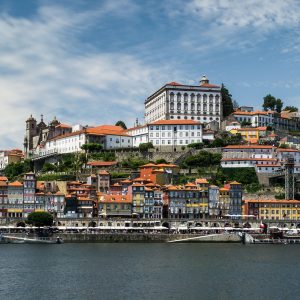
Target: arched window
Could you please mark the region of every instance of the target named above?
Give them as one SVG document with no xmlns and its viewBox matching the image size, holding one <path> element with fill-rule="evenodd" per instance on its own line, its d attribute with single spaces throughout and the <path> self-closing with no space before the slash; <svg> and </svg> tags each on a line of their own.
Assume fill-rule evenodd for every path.
<svg viewBox="0 0 300 300">
<path fill-rule="evenodd" d="M 216 105 L 219 105 L 219 97 L 220 99 L 219 95 L 216 95 L 215 97 L 215 101 Z"/>
<path fill-rule="evenodd" d="M 173 110 L 174 108 L 174 102 L 171 102 L 170 105 L 170 109 Z"/>
<path fill-rule="evenodd" d="M 209 103 L 213 103 L 213 95 L 211 93 L 209 96 Z"/>
<path fill-rule="evenodd" d="M 188 103 L 186 101 L 184 104 L 184 110 L 188 110 Z"/>
<path fill-rule="evenodd" d="M 199 102 L 197 105 L 197 110 L 200 111 L 201 110 L 201 106 Z"/>
<path fill-rule="evenodd" d="M 188 101 L 188 94 L 186 92 L 184 95 L 184 101 Z"/>
<path fill-rule="evenodd" d="M 195 107 L 194 103 L 191 103 L 191 110 L 194 111 Z"/>
<path fill-rule="evenodd" d="M 195 100 L 195 94 L 193 92 L 190 97 L 191 97 L 191 102 L 193 103 Z"/>
<path fill-rule="evenodd" d="M 205 93 L 203 96 L 203 103 L 205 103 L 206 105 L 207 101 L 207 95 Z"/>
<path fill-rule="evenodd" d="M 181 101 L 181 94 L 179 93 L 177 93 L 177 101 Z"/>
<path fill-rule="evenodd" d="M 200 103 L 201 99 L 201 94 L 197 94 L 197 102 Z"/>
</svg>

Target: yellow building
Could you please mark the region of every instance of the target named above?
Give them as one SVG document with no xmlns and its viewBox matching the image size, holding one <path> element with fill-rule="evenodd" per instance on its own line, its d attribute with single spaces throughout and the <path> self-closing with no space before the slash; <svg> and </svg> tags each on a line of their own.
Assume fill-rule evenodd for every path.
<svg viewBox="0 0 300 300">
<path fill-rule="evenodd" d="M 300 201 L 296 200 L 245 200 L 243 208 L 243 214 L 248 215 L 255 215 L 258 219 L 267 220 L 300 220 Z"/>
<path fill-rule="evenodd" d="M 228 215 L 229 214 L 230 200 L 230 196 L 229 191 L 231 191 L 227 188 L 223 187 L 224 188 L 220 188 L 219 193 L 219 199 L 221 215 L 224 216 Z"/>
<path fill-rule="evenodd" d="M 131 217 L 132 201 L 131 197 L 128 195 L 109 195 L 101 193 L 97 193 L 98 199 L 98 204 L 99 216 L 106 217 L 114 216 L 125 217 Z"/>
<path fill-rule="evenodd" d="M 240 134 L 244 140 L 250 143 L 256 143 L 259 141 L 260 137 L 266 136 L 267 128 L 265 127 L 242 127 L 244 128 L 234 129 L 230 130 L 230 133 L 235 134 L 239 133 Z"/>
</svg>

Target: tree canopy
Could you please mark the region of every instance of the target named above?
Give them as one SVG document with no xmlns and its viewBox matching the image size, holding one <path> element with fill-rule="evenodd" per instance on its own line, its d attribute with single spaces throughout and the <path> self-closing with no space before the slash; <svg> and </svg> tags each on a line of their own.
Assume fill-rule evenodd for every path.
<svg viewBox="0 0 300 300">
<path fill-rule="evenodd" d="M 115 126 L 119 126 L 123 128 L 124 130 L 128 128 L 127 127 L 124 121 L 120 120 L 116 122 Z"/>
<path fill-rule="evenodd" d="M 226 88 L 224 84 L 222 84 L 221 89 L 222 102 L 223 108 L 223 116 L 225 117 L 229 115 L 234 111 L 233 104 L 232 96 L 229 92 L 227 88 Z"/>
<path fill-rule="evenodd" d="M 270 94 L 267 94 L 263 99 L 264 101 L 262 106 L 265 111 L 269 110 L 276 110 L 279 114 L 282 110 L 283 104 L 283 101 L 282 100 L 278 98 L 278 99 L 276 98 Z"/>
<path fill-rule="evenodd" d="M 53 222 L 53 216 L 47 212 L 33 212 L 29 214 L 27 218 L 26 223 L 38 227 L 48 226 L 52 226 Z"/>
<path fill-rule="evenodd" d="M 98 152 L 102 150 L 103 148 L 104 147 L 100 144 L 94 143 L 87 143 L 83 145 L 82 144 L 81 149 L 87 152 Z"/>
<path fill-rule="evenodd" d="M 152 143 L 150 142 L 146 143 L 141 143 L 139 146 L 139 150 L 143 152 L 146 152 L 150 149 L 154 148 Z"/>
<path fill-rule="evenodd" d="M 298 112 L 298 108 L 294 106 L 286 106 L 284 109 L 284 111 L 297 112 Z"/>
<path fill-rule="evenodd" d="M 183 161 L 182 166 L 185 167 L 190 167 L 194 168 L 201 167 L 209 167 L 215 165 L 220 165 L 220 163 L 222 155 L 218 153 L 213 153 L 205 151 L 200 151 L 198 154 L 189 156 Z"/>
<path fill-rule="evenodd" d="M 19 176 L 31 171 L 33 171 L 33 164 L 31 160 L 26 160 L 19 162 L 15 163 L 11 163 L 6 166 L 4 170 L 4 174 L 9 180 L 13 180 L 17 178 Z"/>
</svg>

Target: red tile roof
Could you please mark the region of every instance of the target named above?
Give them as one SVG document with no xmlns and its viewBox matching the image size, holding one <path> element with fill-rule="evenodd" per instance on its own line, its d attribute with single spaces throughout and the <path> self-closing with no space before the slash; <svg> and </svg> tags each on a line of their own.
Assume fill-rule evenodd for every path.
<svg viewBox="0 0 300 300">
<path fill-rule="evenodd" d="M 220 86 L 212 84 L 206 83 L 204 83 L 200 85 L 201 87 L 214 88 L 220 88 Z"/>
<path fill-rule="evenodd" d="M 104 167 L 116 165 L 118 163 L 115 161 L 90 161 L 92 162 L 88 162 L 87 165 L 91 166 Z"/>
<path fill-rule="evenodd" d="M 171 83 L 167 83 L 166 85 L 179 86 L 183 85 L 182 84 L 175 82 L 169 82 Z"/>
</svg>

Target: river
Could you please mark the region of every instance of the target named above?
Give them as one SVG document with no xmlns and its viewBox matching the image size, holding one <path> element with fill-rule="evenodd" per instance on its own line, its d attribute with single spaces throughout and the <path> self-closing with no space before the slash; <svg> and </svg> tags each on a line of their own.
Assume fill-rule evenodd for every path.
<svg viewBox="0 0 300 300">
<path fill-rule="evenodd" d="M 100 243 L 96 244 L 31 245 L 5 244 L 0 245 L 0 299 L 104 299 L 237 299 L 300 299 L 300 245 L 250 245 L 244 246 L 240 244 L 198 244 L 136 243 L 108 244 Z"/>
</svg>

